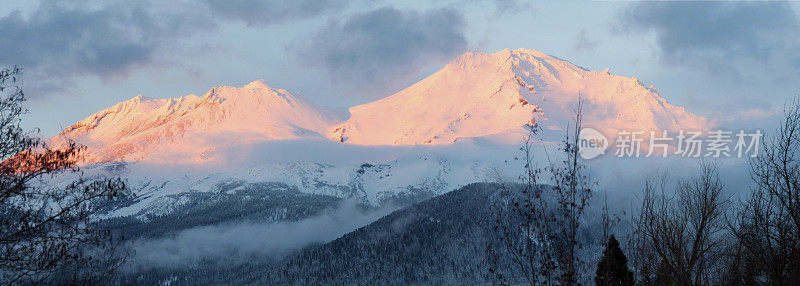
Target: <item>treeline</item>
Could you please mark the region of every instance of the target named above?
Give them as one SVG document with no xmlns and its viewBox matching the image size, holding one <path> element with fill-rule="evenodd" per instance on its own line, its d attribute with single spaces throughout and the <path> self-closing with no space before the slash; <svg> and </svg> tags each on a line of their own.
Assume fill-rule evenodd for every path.
<svg viewBox="0 0 800 286">
<path fill-rule="evenodd" d="M 733 198 L 725 192 L 726 186 L 720 180 L 716 167 L 708 162 L 702 163 L 699 174 L 678 184 L 673 191 L 666 189 L 663 177 L 648 180 L 641 195 L 641 206 L 632 220 L 633 230 L 630 236 L 628 251 L 637 282 L 646 285 L 759 285 L 800 285 L 800 156 L 800 105 L 794 102 L 785 109 L 785 117 L 776 132 L 767 134 L 758 156 L 750 159 L 750 173 L 753 183 L 752 191 L 745 198 Z"/>
<path fill-rule="evenodd" d="M 621 242 L 613 235 L 615 224 L 621 222 L 620 218 L 610 215 L 607 206 L 603 207 L 601 235 L 606 242 L 606 249 L 599 263 L 589 255 L 576 255 L 580 250 L 590 246 L 592 240 L 575 235 L 586 227 L 583 212 L 588 206 L 595 185 L 578 159 L 577 139 L 581 124 L 580 107 L 576 115 L 572 134 L 568 134 L 560 149 L 563 161 L 550 162 L 548 157 L 544 168 L 535 168 L 532 156 L 530 140 L 522 149 L 525 154 L 524 188 L 500 190 L 501 198 L 494 206 L 495 229 L 499 239 L 488 244 L 487 255 L 490 265 L 489 270 L 500 284 L 563 285 L 585 284 L 592 280 L 599 285 L 761 285 L 800 285 L 800 148 L 800 103 L 794 101 L 785 110 L 785 117 L 774 134 L 767 133 L 757 156 L 750 159 L 750 175 L 754 184 L 750 194 L 738 199 L 727 193 L 714 162 L 700 161 L 698 173 L 670 187 L 665 176 L 649 177 L 638 196 L 638 204 L 629 219 L 629 231 L 620 234 Z M 545 177 L 554 185 L 548 186 L 537 183 Z"/>
<path fill-rule="evenodd" d="M 101 224 L 127 240 L 143 238 L 157 238 L 186 229 L 203 226 L 245 221 L 256 222 L 296 221 L 320 214 L 326 209 L 335 207 L 342 202 L 341 198 L 325 195 L 303 193 L 293 187 L 279 183 L 248 183 L 237 189 L 227 189 L 216 192 L 191 192 L 169 195 L 159 199 L 160 204 L 150 205 L 130 215 L 104 219 Z"/>
</svg>

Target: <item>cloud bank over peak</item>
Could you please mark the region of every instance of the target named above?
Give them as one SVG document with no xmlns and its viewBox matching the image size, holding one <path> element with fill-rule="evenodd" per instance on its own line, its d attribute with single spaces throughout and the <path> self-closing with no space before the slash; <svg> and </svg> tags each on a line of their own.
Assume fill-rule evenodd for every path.
<svg viewBox="0 0 800 286">
<path fill-rule="evenodd" d="M 312 35 L 289 48 L 303 63 L 322 67 L 328 71 L 335 84 L 381 92 L 395 90 L 410 82 L 421 70 L 430 66 L 432 62 L 444 63 L 466 50 L 467 40 L 464 34 L 466 23 L 462 14 L 454 9 L 438 9 L 422 12 L 402 10 L 391 7 L 384 7 L 353 15 L 343 21 L 332 21 Z"/>
</svg>

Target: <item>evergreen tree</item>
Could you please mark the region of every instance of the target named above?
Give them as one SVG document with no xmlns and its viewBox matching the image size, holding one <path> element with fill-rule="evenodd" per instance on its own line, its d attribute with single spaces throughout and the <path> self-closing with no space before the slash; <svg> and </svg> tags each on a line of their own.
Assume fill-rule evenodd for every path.
<svg viewBox="0 0 800 286">
<path fill-rule="evenodd" d="M 595 280 L 596 285 L 634 285 L 633 273 L 628 267 L 627 262 L 627 258 L 619 246 L 618 242 L 613 235 L 610 236 L 604 252 L 603 256 L 598 265 Z"/>
</svg>

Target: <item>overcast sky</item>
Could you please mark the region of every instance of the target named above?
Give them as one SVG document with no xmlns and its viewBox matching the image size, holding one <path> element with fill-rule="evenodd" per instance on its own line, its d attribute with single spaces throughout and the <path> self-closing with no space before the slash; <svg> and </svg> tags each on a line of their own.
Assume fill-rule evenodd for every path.
<svg viewBox="0 0 800 286">
<path fill-rule="evenodd" d="M 30 100 L 25 127 L 40 127 L 47 137 L 99 110 L 141 94 L 148 97 L 163 98 L 205 93 L 212 85 L 240 86 L 260 78 L 273 87 L 287 89 L 327 106 L 348 107 L 385 97 L 428 75 L 465 51 L 489 52 L 523 47 L 539 50 L 592 70 L 609 69 L 615 74 L 638 77 L 644 85 L 653 85 L 668 101 L 701 116 L 741 123 L 770 121 L 787 99 L 800 92 L 800 8 L 798 2 L 666 2 L 466 0 L 385 2 L 361 0 L 248 1 L 244 0 L 156 1 L 88 1 L 56 0 L 34 1 L 0 0 L 0 66 L 18 65 L 24 69 L 24 89 Z"/>
</svg>

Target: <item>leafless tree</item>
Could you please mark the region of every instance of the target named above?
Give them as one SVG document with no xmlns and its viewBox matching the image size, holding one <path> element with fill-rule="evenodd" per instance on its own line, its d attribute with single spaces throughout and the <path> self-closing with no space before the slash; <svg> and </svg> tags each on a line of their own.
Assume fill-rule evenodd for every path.
<svg viewBox="0 0 800 286">
<path fill-rule="evenodd" d="M 725 240 L 725 231 L 727 227 L 724 213 L 727 201 L 723 196 L 723 185 L 719 179 L 718 172 L 714 164 L 701 161 L 699 174 L 691 179 L 679 182 L 673 195 L 666 192 L 666 176 L 662 176 L 658 179 L 648 179 L 642 194 L 640 208 L 633 220 L 635 243 L 634 253 L 637 258 L 633 262 L 639 273 L 639 280 L 645 284 L 700 285 L 717 284 L 717 269 Z"/>
<path fill-rule="evenodd" d="M 535 167 L 532 153 L 534 132 L 530 133 L 522 149 L 525 162 L 525 174 L 521 177 L 523 184 L 521 191 L 502 185 L 498 200 L 492 205 L 496 213 L 494 228 L 500 239 L 490 244 L 487 249 L 491 264 L 489 271 L 496 275 L 499 281 L 503 284 L 516 283 L 519 275 L 523 277 L 529 285 L 548 284 L 554 280 L 554 271 L 556 264 L 552 249 L 549 248 L 549 236 L 552 219 L 548 210 L 548 204 L 543 196 L 544 187 L 538 183 L 541 170 Z M 502 258 L 507 258 L 508 269 L 503 268 L 504 262 Z M 510 270 L 509 274 L 502 270 Z"/>
<path fill-rule="evenodd" d="M 496 275 L 502 283 L 508 283 L 512 277 L 500 271 L 499 267 L 502 253 L 506 253 L 511 266 L 511 276 L 522 276 L 531 285 L 546 284 L 572 285 L 577 284 L 578 265 L 580 261 L 575 252 L 582 246 L 578 236 L 582 215 L 591 197 L 593 185 L 578 154 L 578 136 L 581 127 L 582 113 L 580 102 L 575 114 L 574 126 L 570 126 L 559 150 L 564 158 L 556 163 L 547 159 L 548 165 L 542 169 L 537 167 L 533 152 L 533 139 L 536 129 L 532 128 L 521 150 L 524 154 L 524 173 L 521 177 L 523 187 L 518 193 L 509 188 L 501 190 L 498 202 L 494 207 L 497 212 L 495 227 L 500 240 L 487 248 L 493 267 L 489 270 Z M 548 176 L 552 185 L 541 184 L 543 174 Z"/>
<path fill-rule="evenodd" d="M 560 239 L 553 239 L 557 255 L 557 260 L 560 272 L 560 281 L 562 285 L 573 285 L 577 283 L 578 268 L 581 261 L 576 254 L 578 249 L 582 247 L 582 243 L 578 238 L 578 232 L 581 226 L 581 219 L 592 195 L 592 190 L 596 185 L 590 178 L 579 155 L 579 135 L 582 124 L 582 102 L 579 100 L 572 128 L 567 128 L 567 135 L 564 140 L 560 151 L 565 155 L 563 160 L 557 163 L 551 162 L 546 169 L 551 176 L 554 194 L 557 202 L 554 216 L 557 233 L 555 237 Z"/>
<path fill-rule="evenodd" d="M 766 136 L 759 155 L 751 160 L 750 171 L 755 186 L 750 197 L 742 203 L 732 227 L 743 251 L 742 258 L 749 263 L 739 268 L 739 275 L 749 280 L 777 285 L 792 285 L 800 283 L 800 156 L 800 103 L 797 98 L 785 107 L 785 117 L 774 136 Z"/>
<path fill-rule="evenodd" d="M 21 104 L 26 100 L 17 77 L 21 74 L 18 68 L 0 71 L 0 282 L 7 284 L 44 282 L 58 279 L 59 283 L 86 283 L 106 278 L 121 262 L 111 233 L 99 227 L 90 217 L 98 206 L 128 195 L 124 182 L 119 179 L 86 180 L 81 177 L 65 186 L 54 186 L 47 183 L 48 177 L 68 171 L 77 172 L 83 148 L 71 142 L 54 149 L 21 128 L 20 116 L 26 112 Z"/>
<path fill-rule="evenodd" d="M 651 248 L 652 243 L 647 235 L 643 232 L 644 228 L 639 228 L 635 224 L 627 235 L 628 246 L 627 250 L 630 260 L 630 264 L 634 273 L 634 279 L 642 285 L 654 285 L 657 271 L 657 255 L 653 248 Z M 653 184 L 657 182 L 662 182 L 661 188 L 663 189 L 663 183 L 666 183 L 666 178 L 663 176 L 650 178 L 646 183 L 645 189 L 652 189 Z M 645 221 L 647 213 L 640 211 L 632 211 L 632 214 L 636 216 L 631 219 L 631 223 Z"/>
</svg>

